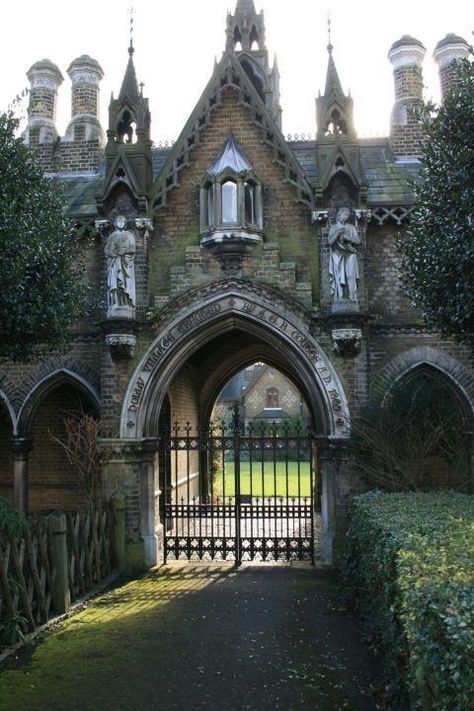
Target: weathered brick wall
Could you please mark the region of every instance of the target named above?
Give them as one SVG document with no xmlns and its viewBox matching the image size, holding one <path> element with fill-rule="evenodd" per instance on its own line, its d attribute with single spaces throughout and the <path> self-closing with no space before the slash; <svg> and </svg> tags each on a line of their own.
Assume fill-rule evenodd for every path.
<svg viewBox="0 0 474 711">
<path fill-rule="evenodd" d="M 397 234 L 400 228 L 390 223 L 383 226 L 370 225 L 367 234 L 366 268 L 369 310 L 372 315 L 398 320 L 421 321 L 420 313 L 411 306 L 409 300 L 403 296 L 400 268 L 400 257 L 396 247 Z"/>
<path fill-rule="evenodd" d="M 172 431 L 176 422 L 179 427 L 179 435 L 185 435 L 188 421 L 191 428 L 190 435 L 197 434 L 198 420 L 198 393 L 199 381 L 197 369 L 187 363 L 180 370 L 173 380 L 168 391 L 171 407 L 171 419 Z M 186 498 L 199 494 L 199 451 L 183 451 L 172 452 L 171 461 L 172 501 L 179 501 L 182 497 Z"/>
<path fill-rule="evenodd" d="M 199 375 L 196 368 L 189 364 L 185 364 L 176 375 L 172 382 L 168 391 L 171 407 L 171 419 L 172 427 L 176 421 L 183 428 L 188 420 L 193 428 L 193 433 L 198 425 Z"/>
<path fill-rule="evenodd" d="M 244 275 L 256 281 L 277 287 L 281 290 L 293 296 L 309 307 L 312 302 L 312 293 L 311 282 L 297 282 L 297 271 L 295 262 L 280 262 L 280 245 L 273 243 L 268 243 L 255 247 L 245 262 Z M 221 268 L 215 259 L 211 259 L 208 254 L 198 246 L 188 246 L 185 251 L 185 265 L 171 266 L 170 273 L 170 298 L 185 292 L 189 289 L 209 282 L 217 280 L 223 276 Z M 163 295 L 156 295 L 154 306 L 158 308 L 164 303 Z"/>
<path fill-rule="evenodd" d="M 11 422 L 7 414 L 0 405 L 0 497 L 5 497 L 11 504 L 13 500 L 13 456 L 11 446 L 11 435 L 12 437 Z"/>
<path fill-rule="evenodd" d="M 420 155 L 423 137 L 420 124 L 413 111 L 407 108 L 407 121 L 405 125 L 399 125 L 393 126 L 391 130 L 390 143 L 392 149 L 395 155 L 399 157 L 414 156 Z"/>
<path fill-rule="evenodd" d="M 423 136 L 420 122 L 417 116 L 417 110 L 421 108 L 423 92 L 423 76 L 421 66 L 417 64 L 401 66 L 394 69 L 395 95 L 396 102 L 392 112 L 390 140 L 392 149 L 395 155 L 400 157 L 419 155 Z"/>
<path fill-rule="evenodd" d="M 73 510 L 84 504 L 84 495 L 78 484 L 77 476 L 67 459 L 65 452 L 60 445 L 53 441 L 52 437 L 64 438 L 64 419 L 71 413 L 81 412 L 86 406 L 75 389 L 67 385 L 62 385 L 54 390 L 41 402 L 36 411 L 32 429 L 32 449 L 29 462 L 29 507 L 31 511 L 54 509 Z"/>
<path fill-rule="evenodd" d="M 468 346 L 457 343 L 451 340 L 444 340 L 437 334 L 429 331 L 422 326 L 396 325 L 389 326 L 382 324 L 372 326 L 370 337 L 370 369 L 372 382 L 385 366 L 397 356 L 412 348 L 423 346 L 428 346 L 442 353 L 452 356 L 469 370 L 472 371 L 474 363 L 472 350 Z"/>
<path fill-rule="evenodd" d="M 296 203 L 296 190 L 285 182 L 283 169 L 276 163 L 271 149 L 265 142 L 262 129 L 253 123 L 247 110 L 237 102 L 237 96 L 229 89 L 224 95 L 222 103 L 212 114 L 212 125 L 203 132 L 200 142 L 190 154 L 190 163 L 180 174 L 179 186 L 168 194 L 167 204 L 156 213 L 154 235 L 151 248 L 150 283 L 151 304 L 157 295 L 169 292 L 170 286 L 170 270 L 172 266 L 184 266 L 186 247 L 199 245 L 200 218 L 199 213 L 199 186 L 206 172 L 218 156 L 231 130 L 246 153 L 264 187 L 263 196 L 265 232 L 265 242 L 274 242 L 279 245 L 281 262 L 296 262 L 296 282 L 312 283 L 315 290 L 317 281 L 316 272 L 317 258 L 310 212 L 307 208 Z M 244 266 L 243 277 L 259 279 L 262 275 L 260 263 L 256 271 L 250 259 Z M 207 267 L 212 279 L 218 273 L 214 267 Z M 209 256 L 202 259 L 214 260 Z"/>
<path fill-rule="evenodd" d="M 33 134 L 30 138 L 31 146 L 37 153 L 41 165 L 46 172 L 74 173 L 87 172 L 93 172 L 97 171 L 103 162 L 104 156 L 103 148 L 99 140 L 80 140 L 78 135 L 76 141 L 64 142 L 59 139 L 53 143 L 46 143 L 39 145 L 34 141 Z"/>
<path fill-rule="evenodd" d="M 423 79 L 421 67 L 417 65 L 406 65 L 394 68 L 395 98 L 396 100 L 408 98 L 421 98 L 423 93 Z"/>
<path fill-rule="evenodd" d="M 79 115 L 86 114 L 98 116 L 98 103 L 99 93 L 96 85 L 81 83 L 77 83 L 72 87 L 71 102 L 71 114 L 73 117 Z"/>
<path fill-rule="evenodd" d="M 30 120 L 34 118 L 43 118 L 45 117 L 54 121 L 56 116 L 56 107 L 57 93 L 56 91 L 46 87 L 31 87 L 30 94 L 28 112 L 28 116 Z"/>
</svg>

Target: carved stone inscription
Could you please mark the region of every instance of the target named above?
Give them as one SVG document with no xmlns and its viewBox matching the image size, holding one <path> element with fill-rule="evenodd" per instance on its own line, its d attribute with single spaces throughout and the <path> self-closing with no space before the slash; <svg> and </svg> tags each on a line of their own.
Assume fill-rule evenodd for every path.
<svg viewBox="0 0 474 711">
<path fill-rule="evenodd" d="M 286 340 L 291 340 L 307 357 L 313 364 L 325 389 L 333 411 L 338 417 L 335 424 L 343 431 L 346 423 L 341 418 L 344 408 L 339 390 L 328 363 L 323 359 L 315 345 L 306 334 L 292 323 L 270 309 L 239 296 L 233 295 L 224 297 L 219 301 L 206 305 L 171 325 L 169 329 L 153 347 L 137 372 L 132 387 L 128 392 L 127 409 L 129 418 L 127 422 L 128 432 L 135 427 L 135 417 L 139 409 L 147 383 L 156 367 L 165 360 L 170 353 L 189 333 L 211 321 L 217 316 L 229 312 L 240 312 L 253 320 L 269 324 L 275 332 L 280 332 Z"/>
</svg>

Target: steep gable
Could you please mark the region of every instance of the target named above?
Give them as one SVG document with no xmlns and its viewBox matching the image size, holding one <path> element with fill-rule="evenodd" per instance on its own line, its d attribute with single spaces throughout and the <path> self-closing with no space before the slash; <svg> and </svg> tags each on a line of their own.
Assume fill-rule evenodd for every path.
<svg viewBox="0 0 474 711">
<path fill-rule="evenodd" d="M 235 92 L 238 98 L 238 103 L 246 108 L 256 126 L 261 129 L 262 139 L 270 149 L 273 155 L 273 160 L 281 166 L 283 179 L 295 187 L 296 199 L 311 207 L 312 197 L 310 185 L 300 165 L 286 144 L 284 137 L 264 105 L 247 75 L 233 53 L 226 52 L 217 66 L 212 77 L 168 157 L 151 191 L 151 200 L 153 212 L 165 204 L 169 193 L 178 185 L 180 173 L 189 163 L 190 154 L 201 141 L 201 135 L 213 124 L 212 115 L 221 104 L 224 93 L 228 90 Z"/>
</svg>

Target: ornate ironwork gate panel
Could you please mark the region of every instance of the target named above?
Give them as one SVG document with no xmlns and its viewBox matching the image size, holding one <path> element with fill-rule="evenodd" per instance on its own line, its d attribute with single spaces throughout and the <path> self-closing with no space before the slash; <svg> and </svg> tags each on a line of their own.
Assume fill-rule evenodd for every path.
<svg viewBox="0 0 474 711">
<path fill-rule="evenodd" d="M 165 560 L 211 560 L 234 561 L 238 564 L 243 561 L 314 560 L 314 454 L 313 439 L 300 425 L 265 423 L 211 427 L 211 431 L 195 434 L 188 422 L 183 428 L 176 424 L 171 434 L 161 438 L 162 454 L 160 461 L 164 471 Z"/>
</svg>

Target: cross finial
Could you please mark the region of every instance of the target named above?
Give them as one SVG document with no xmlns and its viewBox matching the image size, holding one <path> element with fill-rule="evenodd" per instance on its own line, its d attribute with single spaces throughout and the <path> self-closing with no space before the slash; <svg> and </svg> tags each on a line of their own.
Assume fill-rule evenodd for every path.
<svg viewBox="0 0 474 711">
<path fill-rule="evenodd" d="M 129 54 L 133 54 L 134 50 L 133 41 L 134 19 L 134 10 L 133 6 L 131 6 L 129 11 L 130 19 L 130 39 L 129 50 Z"/>
<path fill-rule="evenodd" d="M 333 47 L 331 40 L 331 28 L 332 30 L 331 23 L 331 15 L 329 10 L 328 13 L 328 17 L 327 21 L 328 27 L 328 44 L 327 48 L 330 55 L 332 53 Z"/>
</svg>

